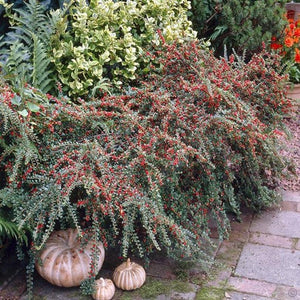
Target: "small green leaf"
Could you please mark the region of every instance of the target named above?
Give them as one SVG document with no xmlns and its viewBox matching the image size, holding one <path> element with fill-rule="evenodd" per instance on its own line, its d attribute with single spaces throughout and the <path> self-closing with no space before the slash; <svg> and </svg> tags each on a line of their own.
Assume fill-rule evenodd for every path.
<svg viewBox="0 0 300 300">
<path fill-rule="evenodd" d="M 22 98 L 20 96 L 16 95 L 11 99 L 11 103 L 18 106 L 22 103 Z"/>
<path fill-rule="evenodd" d="M 28 111 L 25 109 L 21 110 L 23 111 L 18 111 L 18 113 L 24 117 L 28 116 Z"/>
<path fill-rule="evenodd" d="M 38 112 L 40 108 L 40 107 L 33 103 L 29 102 L 26 103 L 26 104 L 28 108 L 31 112 Z"/>
</svg>

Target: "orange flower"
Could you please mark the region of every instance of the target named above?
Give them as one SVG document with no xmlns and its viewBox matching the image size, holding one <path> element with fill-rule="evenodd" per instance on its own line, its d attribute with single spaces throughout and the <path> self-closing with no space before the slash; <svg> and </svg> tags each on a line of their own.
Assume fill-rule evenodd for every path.
<svg viewBox="0 0 300 300">
<path fill-rule="evenodd" d="M 293 36 L 293 32 L 288 28 L 286 28 L 285 31 L 285 35 L 289 37 L 292 37 Z"/>
<path fill-rule="evenodd" d="M 296 28 L 294 32 L 294 36 L 296 37 L 300 37 L 300 28 Z"/>
<path fill-rule="evenodd" d="M 295 61 L 296 63 L 300 63 L 300 51 L 297 47 L 295 50 L 296 54 L 295 55 Z"/>
<path fill-rule="evenodd" d="M 285 45 L 288 47 L 292 47 L 294 43 L 294 39 L 290 37 L 286 37 L 285 40 Z"/>
</svg>

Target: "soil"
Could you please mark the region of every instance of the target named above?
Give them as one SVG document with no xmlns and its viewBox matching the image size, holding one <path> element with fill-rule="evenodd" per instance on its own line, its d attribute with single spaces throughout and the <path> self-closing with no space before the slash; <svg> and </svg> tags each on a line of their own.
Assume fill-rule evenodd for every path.
<svg viewBox="0 0 300 300">
<path fill-rule="evenodd" d="M 292 117 L 287 119 L 285 123 L 287 127 L 291 133 L 292 137 L 291 139 L 285 139 L 284 142 L 286 147 L 282 152 L 283 155 L 293 160 L 295 167 L 296 174 L 293 178 L 284 180 L 281 183 L 282 189 L 292 191 L 300 191 L 300 179 L 299 181 L 300 175 L 300 114 L 299 116 L 300 109 L 299 105 L 298 108 Z"/>
</svg>

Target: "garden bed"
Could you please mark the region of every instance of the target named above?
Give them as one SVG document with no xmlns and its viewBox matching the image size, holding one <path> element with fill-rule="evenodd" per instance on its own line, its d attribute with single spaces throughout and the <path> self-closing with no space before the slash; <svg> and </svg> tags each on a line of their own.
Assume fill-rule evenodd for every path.
<svg viewBox="0 0 300 300">
<path fill-rule="evenodd" d="M 292 118 L 288 118 L 285 122 L 287 127 L 290 131 L 293 137 L 290 140 L 286 139 L 285 141 L 286 149 L 282 150 L 282 155 L 289 158 L 294 160 L 295 166 L 296 176 L 293 178 L 284 180 L 281 182 L 281 186 L 284 190 L 295 191 L 300 191 L 300 180 L 299 182 L 300 174 L 300 123 L 299 106 L 297 110 Z"/>
</svg>

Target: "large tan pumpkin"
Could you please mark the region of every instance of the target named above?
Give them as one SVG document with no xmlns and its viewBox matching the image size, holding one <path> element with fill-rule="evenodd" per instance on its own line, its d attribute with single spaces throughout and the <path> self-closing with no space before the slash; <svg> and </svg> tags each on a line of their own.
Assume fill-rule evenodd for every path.
<svg viewBox="0 0 300 300">
<path fill-rule="evenodd" d="M 83 280 L 88 278 L 90 269 L 90 265 L 92 258 L 92 247 L 94 243 L 90 241 L 84 245 L 82 249 L 82 244 L 78 237 L 78 233 L 76 229 L 66 229 L 68 230 L 55 231 L 51 234 L 44 247 L 39 254 L 39 258 L 36 264 L 36 268 L 39 274 L 45 279 L 51 283 L 58 286 L 67 287 L 78 286 Z M 100 241 L 97 245 L 99 252 L 99 257 L 95 271 L 98 272 L 102 266 L 105 254 L 103 245 Z"/>
</svg>

